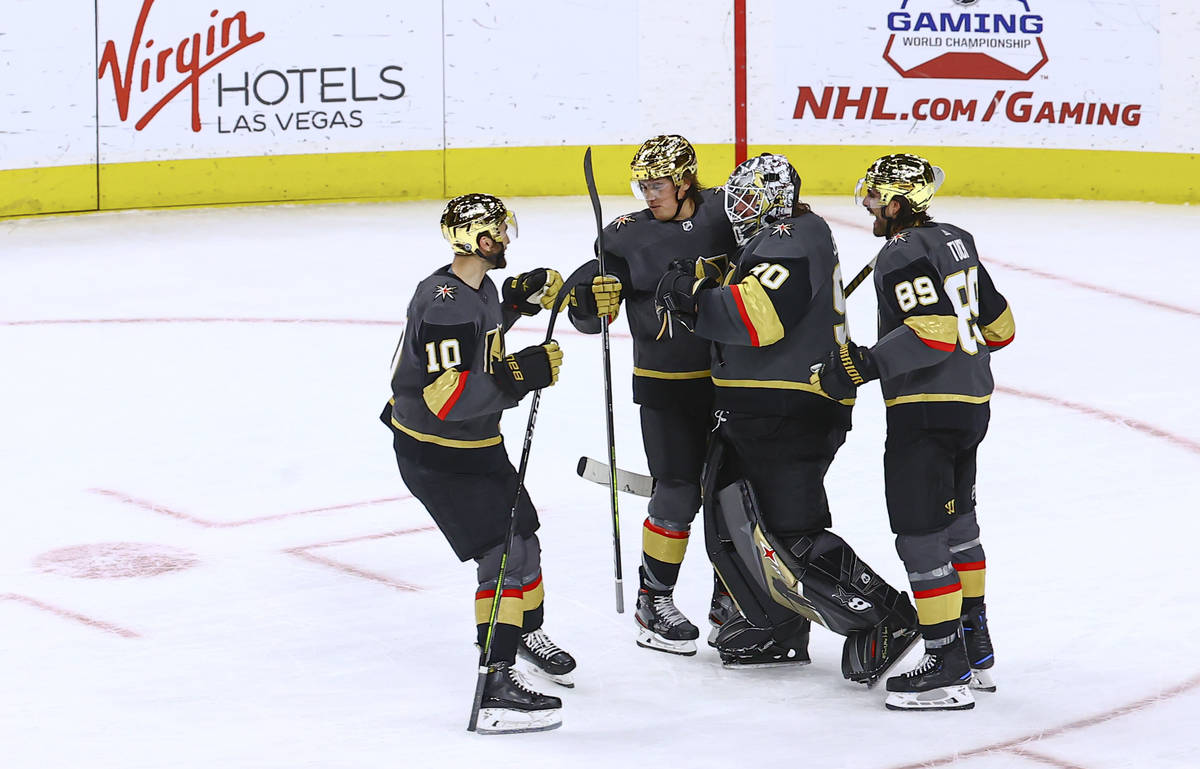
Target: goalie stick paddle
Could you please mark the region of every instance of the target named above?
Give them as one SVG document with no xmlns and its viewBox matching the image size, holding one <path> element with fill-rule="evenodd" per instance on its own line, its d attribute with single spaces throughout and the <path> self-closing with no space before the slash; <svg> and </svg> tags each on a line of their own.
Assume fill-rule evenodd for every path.
<svg viewBox="0 0 1200 769">
<path fill-rule="evenodd" d="M 605 408 L 609 466 L 616 467 L 616 461 L 611 372 L 611 360 L 608 316 L 601 316 L 601 321 Z M 615 475 L 608 481 L 613 531 L 615 595 L 617 614 L 624 611 L 618 504 L 618 490 Z M 603 239 L 603 222 L 601 206 L 594 178 L 591 147 L 587 147 L 583 162 L 584 175 L 595 218 L 597 233 L 597 257 L 600 275 L 605 274 L 605 253 Z"/>
<path fill-rule="evenodd" d="M 654 479 L 648 476 L 618 468 L 616 482 L 619 491 L 642 497 L 651 497 L 654 486 Z M 609 486 L 612 480 L 609 471 L 609 466 L 600 461 L 586 457 L 580 457 L 577 466 L 577 475 L 586 480 L 602 485 Z"/>
<path fill-rule="evenodd" d="M 511 509 L 505 543 L 499 567 L 496 586 L 491 606 L 487 631 L 481 654 L 476 688 L 467 730 L 476 732 L 488 670 L 491 662 L 492 645 L 507 569 L 507 563 L 516 527 L 517 511 L 521 497 L 524 492 L 524 481 L 527 471 L 533 434 L 542 390 L 538 389 L 533 392 L 517 476 L 517 489 Z M 563 302 L 569 294 L 564 288 L 554 301 L 544 343 L 552 341 L 554 326 Z"/>
</svg>

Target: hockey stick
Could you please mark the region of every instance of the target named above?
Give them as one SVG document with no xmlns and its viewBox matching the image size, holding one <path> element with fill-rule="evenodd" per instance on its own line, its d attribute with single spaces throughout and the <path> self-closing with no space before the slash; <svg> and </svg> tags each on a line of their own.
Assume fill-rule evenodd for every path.
<svg viewBox="0 0 1200 769">
<path fill-rule="evenodd" d="M 618 489 L 623 492 L 642 497 L 651 497 L 655 481 L 652 477 L 617 468 L 616 472 Z M 608 486 L 612 481 L 609 470 L 609 466 L 597 460 L 586 457 L 580 457 L 577 466 L 577 475 L 586 480 L 602 485 Z"/>
<path fill-rule="evenodd" d="M 609 316 L 602 316 L 601 321 L 604 385 L 609 466 L 616 467 L 615 436 L 614 430 L 609 323 Z M 610 509 L 612 514 L 616 603 L 616 613 L 623 613 L 623 585 L 621 559 L 617 484 L 615 474 L 610 473 Z M 600 276 L 605 274 L 605 253 L 603 239 L 603 222 L 600 202 L 594 178 L 590 146 L 585 152 L 583 164 L 585 179 L 595 217 L 597 232 L 597 255 Z"/>
<path fill-rule="evenodd" d="M 507 571 L 507 562 L 516 528 L 517 512 L 524 489 L 524 480 L 526 476 L 532 439 L 542 390 L 538 389 L 533 392 L 517 476 L 517 489 L 511 510 L 506 537 L 499 568 L 496 586 L 490 611 L 488 627 L 481 655 L 477 684 L 467 731 L 476 731 L 488 671 L 491 661 L 492 644 Z M 545 343 L 552 341 L 553 332 L 558 314 L 569 292 L 562 289 L 552 305 Z"/>
<path fill-rule="evenodd" d="M 874 268 L 878 257 L 877 256 L 872 258 L 846 286 L 843 291 L 844 296 L 847 297 L 870 275 Z"/>
</svg>

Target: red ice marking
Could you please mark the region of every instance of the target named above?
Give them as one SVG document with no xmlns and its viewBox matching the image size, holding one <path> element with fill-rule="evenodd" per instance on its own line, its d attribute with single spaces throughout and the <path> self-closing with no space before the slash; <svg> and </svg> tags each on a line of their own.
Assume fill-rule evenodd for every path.
<svg viewBox="0 0 1200 769">
<path fill-rule="evenodd" d="M 996 391 L 1047 403 L 1133 429 L 1151 436 L 1162 439 L 1194 453 L 1200 454 L 1200 442 L 1171 433 L 1163 429 L 1136 419 L 1105 411 L 1095 407 L 1066 400 L 1053 396 L 1031 392 L 1015 388 L 998 385 Z"/>
<path fill-rule="evenodd" d="M 159 514 L 171 517 L 208 528 L 228 528 L 267 522 L 299 516 L 401 501 L 412 499 L 411 495 L 385 498 L 269 515 L 237 521 L 213 521 L 166 507 L 162 505 L 128 495 L 122 492 L 105 489 L 93 488 L 88 491 L 97 494 Z"/>
<path fill-rule="evenodd" d="M 1056 281 L 1087 290 L 1132 301 L 1149 306 L 1194 317 L 1200 317 L 1200 310 L 1181 306 L 1099 285 L 1077 280 L 1073 278 L 999 260 L 989 256 L 986 263 L 1017 271 L 1027 273 L 1043 279 Z M 845 226 L 861 229 L 869 229 L 869 220 L 864 213 L 865 222 L 853 221 L 841 217 L 822 215 L 827 220 Z"/>
<path fill-rule="evenodd" d="M 131 630 L 68 610 L 48 604 L 28 596 L 17 594 L 0 594 L 0 600 L 12 600 L 85 625 L 126 638 L 140 638 L 139 634 Z"/>
<path fill-rule="evenodd" d="M 43 572 L 85 579 L 102 579 L 152 576 L 174 571 L 181 571 L 196 565 L 199 561 L 197 557 L 186 551 L 162 545 L 143 543 L 120 542 L 79 545 L 52 550 L 37 556 L 34 560 L 34 565 Z"/>
<path fill-rule="evenodd" d="M 421 527 L 373 534 L 338 540 L 317 543 L 286 549 L 284 552 L 334 569 L 353 576 L 383 584 L 407 592 L 422 591 L 421 587 L 353 566 L 309 552 L 310 550 L 358 542 L 436 530 L 436 526 L 430 525 Z"/>
<path fill-rule="evenodd" d="M 1037 741 L 1052 738 L 1069 732 L 1094 726 L 1141 710 L 1200 687 L 1200 675 L 1196 675 L 1183 683 L 1125 705 L 1082 719 L 1049 729 L 1040 729 L 1029 735 L 931 760 L 926 760 L 895 767 L 891 769 L 920 769 L 949 765 L 971 757 L 1004 751 L 1041 761 L 1063 769 L 1079 769 L 1077 765 L 1031 752 L 1027 746 Z"/>
</svg>

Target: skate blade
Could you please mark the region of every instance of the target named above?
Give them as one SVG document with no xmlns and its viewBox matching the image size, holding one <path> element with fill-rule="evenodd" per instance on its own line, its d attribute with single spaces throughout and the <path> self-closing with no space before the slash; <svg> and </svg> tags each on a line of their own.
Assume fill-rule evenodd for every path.
<svg viewBox="0 0 1200 769">
<path fill-rule="evenodd" d="M 722 626 L 720 625 L 713 625 L 707 637 L 707 645 L 713 648 L 717 648 L 716 640 Z"/>
<path fill-rule="evenodd" d="M 639 626 L 638 636 L 636 642 L 638 646 L 645 648 L 683 656 L 693 656 L 697 654 L 697 648 L 695 642 L 690 640 L 675 641 L 663 638 L 645 628 Z"/>
<path fill-rule="evenodd" d="M 895 665 L 899 663 L 917 643 L 922 638 L 918 632 L 913 632 L 906 642 L 901 643 L 901 648 L 893 655 L 885 665 L 873 674 L 866 678 L 859 678 L 851 679 L 858 683 L 865 684 L 868 689 L 874 688 Z"/>
<path fill-rule="evenodd" d="M 562 725 L 561 712 L 557 709 L 526 711 L 502 708 L 482 708 L 479 713 L 476 730 L 479 734 L 486 735 L 509 734 L 548 731 L 558 728 Z"/>
<path fill-rule="evenodd" d="M 974 708 L 975 700 L 967 685 L 953 685 L 955 686 L 942 687 L 923 692 L 890 692 L 885 701 L 886 708 L 892 710 L 965 710 Z"/>
<path fill-rule="evenodd" d="M 780 659 L 782 660 L 766 661 L 762 662 L 722 661 L 722 665 L 725 669 L 736 670 L 753 670 L 770 668 L 791 667 L 801 667 L 811 664 L 811 659 Z"/>
<path fill-rule="evenodd" d="M 997 688 L 989 670 L 973 669 L 971 679 L 969 685 L 972 690 L 988 692 L 995 692 Z"/>
<path fill-rule="evenodd" d="M 522 658 L 522 664 L 518 667 L 521 671 L 531 676 L 545 680 L 566 688 L 574 688 L 575 684 L 569 673 L 557 675 L 549 672 L 543 669 L 531 661 Z"/>
</svg>

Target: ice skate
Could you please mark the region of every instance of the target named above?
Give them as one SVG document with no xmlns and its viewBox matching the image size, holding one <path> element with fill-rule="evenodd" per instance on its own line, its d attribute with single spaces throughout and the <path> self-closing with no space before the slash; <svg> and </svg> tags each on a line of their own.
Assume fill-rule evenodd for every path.
<svg viewBox="0 0 1200 769">
<path fill-rule="evenodd" d="M 972 675 L 962 640 L 957 639 L 947 646 L 927 650 L 925 655 L 914 669 L 906 673 L 887 679 L 886 686 L 888 693 L 885 704 L 889 710 L 966 710 L 974 707 L 974 699 L 969 686 Z"/>
<path fill-rule="evenodd" d="M 806 665 L 812 661 L 807 651 L 810 626 L 809 620 L 797 618 L 796 629 L 786 645 L 777 642 L 769 630 L 753 626 L 744 616 L 737 615 L 721 627 L 716 639 L 716 647 L 725 668 L 738 669 L 761 668 L 788 665 Z"/>
<path fill-rule="evenodd" d="M 554 643 L 541 628 L 521 635 L 517 651 L 518 658 L 528 663 L 529 672 L 534 675 L 540 677 L 567 688 L 574 688 L 575 684 L 569 674 L 576 668 L 576 661 L 570 654 Z"/>
<path fill-rule="evenodd" d="M 508 661 L 491 664 L 486 678 L 482 701 L 476 728 L 480 734 L 500 734 L 545 731 L 561 727 L 561 699 L 543 694 L 532 689 L 517 670 Z"/>
<path fill-rule="evenodd" d="M 695 641 L 699 635 L 699 630 L 677 609 L 670 593 L 651 593 L 642 589 L 638 595 L 635 619 L 638 625 L 637 644 L 642 647 L 685 656 L 694 656 L 697 652 Z"/>
<path fill-rule="evenodd" d="M 994 654 L 987 623 L 985 605 L 981 605 L 961 615 L 967 654 L 972 673 L 970 687 L 977 691 L 996 692 L 996 685 L 990 671 L 994 663 Z"/>
<path fill-rule="evenodd" d="M 740 615 L 731 595 L 723 591 L 714 591 L 708 617 L 711 629 L 707 639 L 708 645 L 716 649 L 717 645 L 716 640 L 722 626 Z"/>
</svg>

